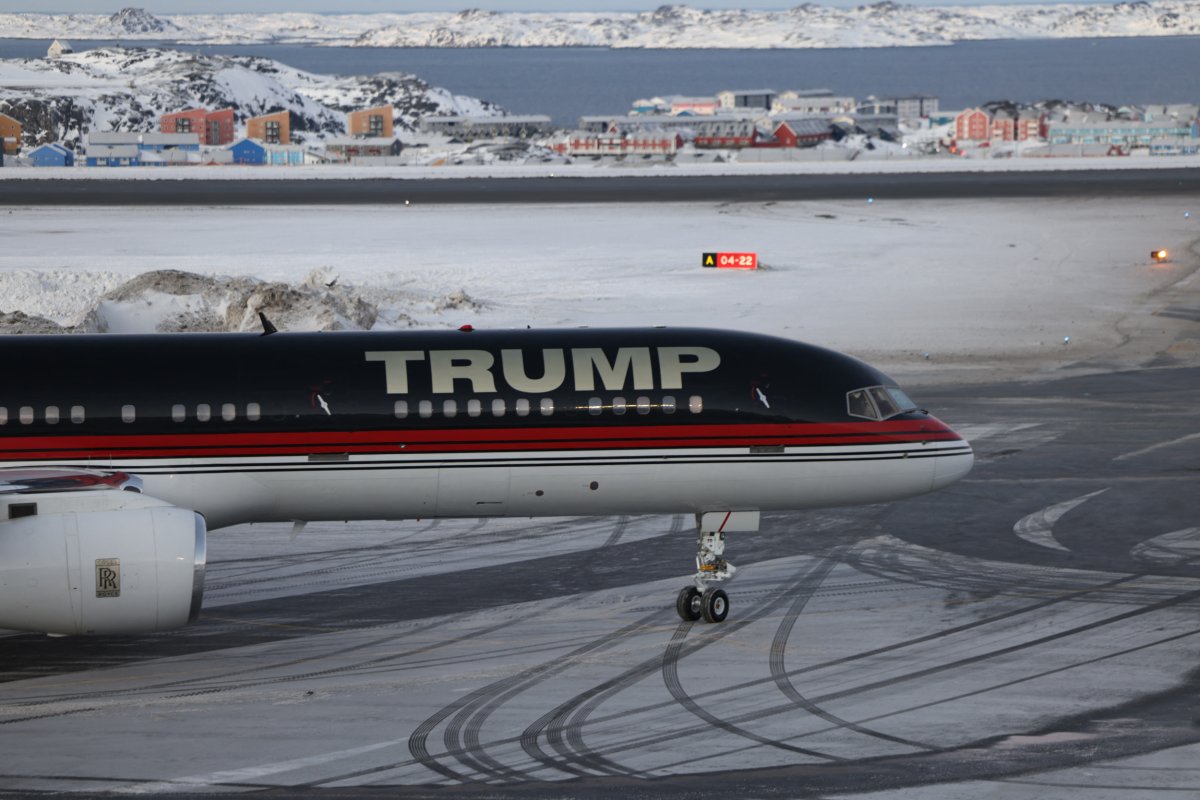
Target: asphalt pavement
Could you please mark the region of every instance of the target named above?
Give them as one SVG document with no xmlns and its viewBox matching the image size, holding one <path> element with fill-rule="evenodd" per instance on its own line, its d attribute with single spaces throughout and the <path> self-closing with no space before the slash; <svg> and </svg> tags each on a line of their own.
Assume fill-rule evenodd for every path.
<svg viewBox="0 0 1200 800">
<path fill-rule="evenodd" d="M 199 624 L 171 634 L 110 639 L 55 639 L 23 634 L 0 639 L 0 726 L 6 741 L 0 785 L 15 793 L 54 791 L 195 794 L 250 791 L 314 797 L 819 797 L 1177 797 L 1200 792 L 1200 522 L 1197 517 L 1200 477 L 1200 368 L 1165 367 L 1055 380 L 917 391 L 921 402 L 973 440 L 979 461 L 971 476 L 947 490 L 895 504 L 765 516 L 761 532 L 731 536 L 730 555 L 743 571 L 730 586 L 732 616 L 722 626 L 679 622 L 672 601 L 689 572 L 694 538 L 685 517 L 417 522 L 328 526 L 291 543 L 285 526 L 249 526 L 213 532 L 209 606 Z"/>
<path fill-rule="evenodd" d="M 3 198 L 0 205 L 17 206 L 49 205 L 120 206 L 165 205 L 283 205 L 531 203 L 606 203 L 711 201 L 766 202 L 873 197 L 881 199 L 922 198 L 994 198 L 1098 196 L 1146 196 L 1200 192 L 1200 168 L 1013 172 L 983 172 L 879 174 L 786 175 L 551 177 L 554 168 L 547 166 L 546 177 L 496 178 L 273 180 L 168 179 L 162 180 L 85 179 L 59 180 L 24 179 L 0 182 Z"/>
</svg>

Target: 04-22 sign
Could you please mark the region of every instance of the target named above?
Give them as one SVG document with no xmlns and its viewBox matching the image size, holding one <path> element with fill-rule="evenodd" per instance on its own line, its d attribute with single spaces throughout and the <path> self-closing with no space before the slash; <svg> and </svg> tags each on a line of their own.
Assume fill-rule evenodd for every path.
<svg viewBox="0 0 1200 800">
<path fill-rule="evenodd" d="M 702 266 L 710 268 L 741 269 L 757 269 L 757 254 L 742 252 L 707 252 L 702 254 Z"/>
</svg>

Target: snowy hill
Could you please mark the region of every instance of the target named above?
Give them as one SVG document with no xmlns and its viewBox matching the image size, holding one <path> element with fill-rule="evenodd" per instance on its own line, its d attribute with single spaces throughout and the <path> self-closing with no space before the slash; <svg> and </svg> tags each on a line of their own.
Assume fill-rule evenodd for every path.
<svg viewBox="0 0 1200 800">
<path fill-rule="evenodd" d="M 702 10 L 680 5 L 667 5 L 642 13 L 557 12 L 489 12 L 475 9 L 454 13 L 313 14 L 309 13 L 152 15 L 140 9 L 125 9 L 112 15 L 18 13 L 0 15 L 0 29 L 11 38 L 135 39 L 217 43 L 277 42 L 376 47 L 598 46 L 620 48 L 784 48 L 873 47 L 948 44 L 956 41 L 990 39 L 1162 36 L 1200 34 L 1200 4 L 1191 0 L 1156 0 L 1152 2 L 1122 2 L 1111 5 L 1073 4 L 918 7 L 885 1 L 853 8 L 834 8 L 806 3 L 785 11 Z"/>
<path fill-rule="evenodd" d="M 297 141 L 344 133 L 346 111 L 387 104 L 394 106 L 396 129 L 414 129 L 417 117 L 429 114 L 476 114 L 501 113 L 496 106 L 430 86 L 412 75 L 386 74 L 362 77 L 326 76 L 303 72 L 268 59 L 240 56 L 216 56 L 161 49 L 104 48 L 53 59 L 0 60 L 0 111 L 23 122 L 25 147 L 52 140 L 73 144 L 89 131 L 156 131 L 159 115 L 198 106 L 214 109 L 233 107 L 239 125 L 250 117 L 284 109 L 291 113 L 293 136 Z"/>
</svg>

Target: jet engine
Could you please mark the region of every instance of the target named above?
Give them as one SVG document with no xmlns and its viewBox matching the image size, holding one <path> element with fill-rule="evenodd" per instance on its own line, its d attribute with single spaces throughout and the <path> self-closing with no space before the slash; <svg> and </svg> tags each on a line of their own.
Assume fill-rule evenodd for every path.
<svg viewBox="0 0 1200 800">
<path fill-rule="evenodd" d="M 197 618 L 202 600 L 206 551 L 206 523 L 199 514 L 138 493 L 132 478 L 123 483 L 109 479 L 91 480 L 79 489 L 59 476 L 51 482 L 41 476 L 28 480 L 9 480 L 0 496 L 0 628 L 63 634 L 134 634 L 177 628 Z"/>
</svg>

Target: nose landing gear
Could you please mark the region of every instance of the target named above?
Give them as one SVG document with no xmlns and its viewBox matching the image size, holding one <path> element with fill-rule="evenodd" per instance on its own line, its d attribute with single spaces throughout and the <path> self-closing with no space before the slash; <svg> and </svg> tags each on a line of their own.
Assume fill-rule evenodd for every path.
<svg viewBox="0 0 1200 800">
<path fill-rule="evenodd" d="M 725 591 L 712 585 L 731 580 L 736 572 L 735 566 L 724 558 L 727 531 L 757 531 L 759 524 L 759 512 L 710 512 L 697 515 L 698 538 L 696 560 L 697 571 L 693 578 L 693 584 L 682 589 L 676 597 L 676 611 L 683 621 L 693 622 L 703 619 L 710 624 L 725 621 L 729 610 L 729 599 Z"/>
</svg>

